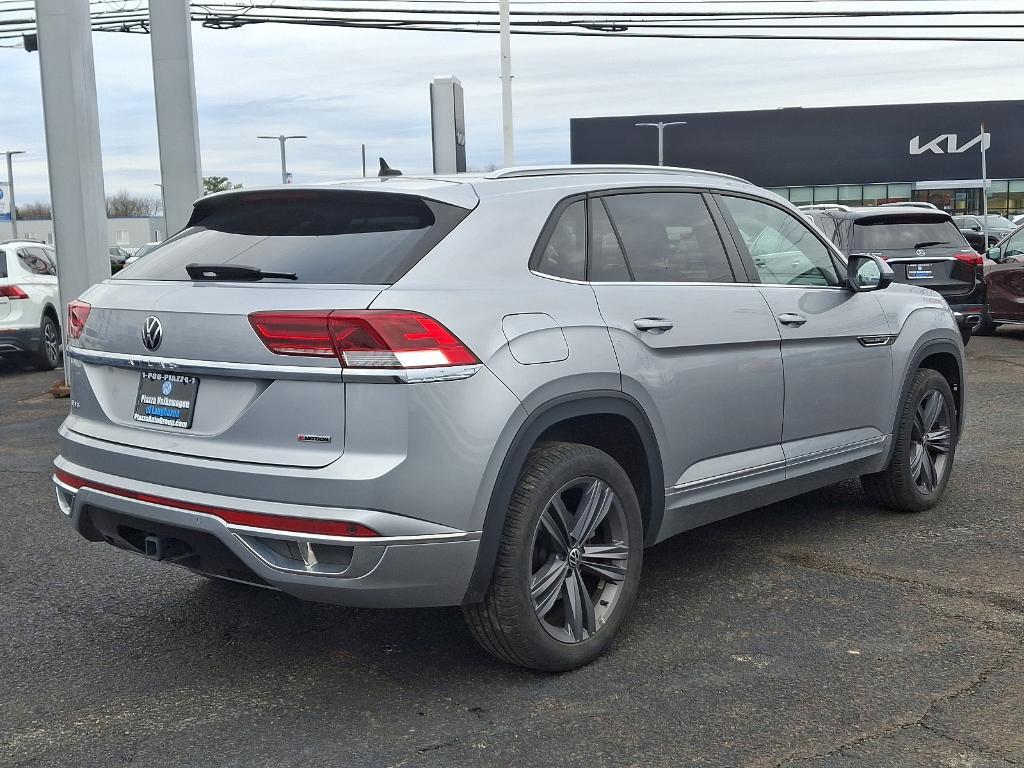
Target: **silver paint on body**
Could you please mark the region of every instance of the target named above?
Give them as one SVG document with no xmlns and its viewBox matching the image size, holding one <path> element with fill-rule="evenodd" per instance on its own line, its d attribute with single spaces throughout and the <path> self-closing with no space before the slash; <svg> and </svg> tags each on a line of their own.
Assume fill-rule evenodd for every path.
<svg viewBox="0 0 1024 768">
<path fill-rule="evenodd" d="M 517 435 L 555 403 L 610 392 L 639 408 L 659 453 L 665 514 L 644 539 L 649 543 L 716 519 L 886 466 L 900 397 L 908 375 L 928 348 L 952 351 L 963 370 L 962 338 L 947 304 L 931 291 L 898 283 L 876 292 L 752 283 L 598 283 L 561 279 L 531 271 L 529 257 L 554 207 L 565 198 L 595 191 L 684 188 L 748 194 L 781 205 L 778 198 L 738 179 L 699 172 L 593 169 L 586 172 L 522 173 L 350 183 L 345 188 L 425 196 L 473 211 L 395 285 L 372 286 L 106 280 L 82 295 L 93 307 L 83 335 L 66 349 L 76 407 L 61 427 L 58 469 L 96 483 L 165 498 L 260 513 L 363 523 L 382 537 L 341 542 L 354 553 L 345 567 L 320 562 L 312 553 L 321 538 L 228 525 L 215 517 L 57 483 L 58 505 L 78 526 L 88 505 L 212 534 L 269 586 L 306 599 L 354 605 L 448 605 L 462 603 L 495 514 L 490 500 Z M 443 323 L 473 351 L 481 363 L 457 368 L 401 371 L 345 369 L 332 359 L 274 356 L 254 334 L 247 315 L 258 310 L 369 309 L 421 311 Z M 179 371 L 202 378 L 191 430 L 140 424 L 131 418 L 140 369 Z M 162 333 L 157 356 L 139 332 L 150 317 L 159 317 Z M 283 563 L 271 545 L 274 538 L 294 541 L 304 557 Z"/>
</svg>

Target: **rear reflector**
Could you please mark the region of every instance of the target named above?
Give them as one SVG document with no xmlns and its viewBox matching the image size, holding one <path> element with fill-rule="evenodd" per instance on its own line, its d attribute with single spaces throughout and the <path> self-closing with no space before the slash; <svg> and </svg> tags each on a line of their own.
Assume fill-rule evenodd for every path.
<svg viewBox="0 0 1024 768">
<path fill-rule="evenodd" d="M 973 266 L 982 266 L 984 263 L 984 259 L 982 255 L 974 251 L 963 251 L 954 255 L 957 260 Z"/>
<path fill-rule="evenodd" d="M 27 293 L 17 285 L 0 286 L 0 296 L 6 297 L 10 299 L 28 299 L 29 297 Z"/>
<path fill-rule="evenodd" d="M 76 490 L 84 488 L 138 501 L 214 516 L 229 524 L 278 531 L 302 534 L 367 538 L 381 536 L 378 532 L 357 522 L 313 519 L 258 513 L 216 507 L 157 496 L 118 488 L 86 480 L 57 469 L 54 476 L 63 484 Z"/>
<path fill-rule="evenodd" d="M 250 315 L 249 320 L 256 333 L 271 352 L 282 355 L 336 357 L 345 368 L 389 368 L 406 369 L 476 364 L 480 361 L 468 348 L 439 322 L 421 313 L 398 310 L 326 310 L 311 312 L 258 312 Z"/>
<path fill-rule="evenodd" d="M 68 334 L 71 339 L 78 339 L 82 335 L 87 320 L 91 310 L 91 305 L 85 302 L 76 300 L 68 303 Z"/>
</svg>

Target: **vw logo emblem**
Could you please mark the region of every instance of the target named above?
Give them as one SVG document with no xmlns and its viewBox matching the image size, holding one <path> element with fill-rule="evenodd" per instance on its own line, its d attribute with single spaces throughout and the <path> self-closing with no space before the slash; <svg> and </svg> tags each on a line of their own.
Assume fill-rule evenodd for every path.
<svg viewBox="0 0 1024 768">
<path fill-rule="evenodd" d="M 158 349 L 162 341 L 162 326 L 160 320 L 154 316 L 149 316 L 145 321 L 143 326 L 142 335 L 143 342 L 147 349 L 154 351 Z"/>
<path fill-rule="evenodd" d="M 569 566 L 574 569 L 578 569 L 581 562 L 581 552 L 579 548 L 574 547 L 569 551 L 567 559 Z"/>
<path fill-rule="evenodd" d="M 172 393 L 173 385 L 171 381 L 164 381 L 161 388 L 162 393 L 164 396 L 168 396 Z"/>
<path fill-rule="evenodd" d="M 926 251 L 925 251 L 921 249 L 917 249 L 914 254 L 919 257 L 923 257 L 926 256 Z"/>
</svg>

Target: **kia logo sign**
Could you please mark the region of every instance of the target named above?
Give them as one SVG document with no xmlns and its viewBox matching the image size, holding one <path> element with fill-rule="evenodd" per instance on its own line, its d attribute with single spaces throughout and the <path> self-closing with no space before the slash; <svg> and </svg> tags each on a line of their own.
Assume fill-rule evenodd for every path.
<svg viewBox="0 0 1024 768">
<path fill-rule="evenodd" d="M 976 146 L 984 144 L 979 149 L 989 150 L 991 143 L 991 134 L 986 132 L 977 136 L 963 144 L 959 144 L 958 134 L 942 134 L 922 145 L 920 136 L 913 137 L 909 143 L 909 155 L 921 155 L 927 152 L 938 154 L 960 154 Z"/>
</svg>

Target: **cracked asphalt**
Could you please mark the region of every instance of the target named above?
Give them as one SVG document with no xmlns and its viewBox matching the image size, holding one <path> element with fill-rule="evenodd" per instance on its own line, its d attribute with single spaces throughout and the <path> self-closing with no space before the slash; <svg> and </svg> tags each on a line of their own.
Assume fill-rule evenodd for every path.
<svg viewBox="0 0 1024 768">
<path fill-rule="evenodd" d="M 954 768 L 1024 765 L 1024 327 L 971 341 L 969 422 L 943 502 L 925 515 L 892 515 L 866 506 L 856 482 L 835 486 L 676 537 L 649 551 L 634 619 L 610 654 L 578 672 L 553 677 L 504 666 L 476 648 L 456 609 L 379 611 L 306 604 L 274 593 L 208 582 L 191 574 L 79 539 L 56 510 L 49 479 L 56 429 L 68 404 L 43 394 L 55 376 L 11 370 L 0 372 L 0 766 L 360 766 L 737 766 L 814 768 L 947 766 Z"/>
</svg>

